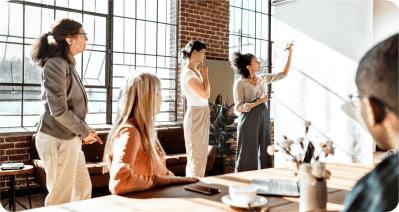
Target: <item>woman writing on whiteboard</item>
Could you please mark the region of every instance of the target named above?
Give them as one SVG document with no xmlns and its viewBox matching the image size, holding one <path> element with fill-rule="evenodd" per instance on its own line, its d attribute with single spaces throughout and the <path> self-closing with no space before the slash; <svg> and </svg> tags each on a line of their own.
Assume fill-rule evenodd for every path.
<svg viewBox="0 0 399 212">
<path fill-rule="evenodd" d="M 234 91 L 235 109 L 240 113 L 238 121 L 237 136 L 237 154 L 236 159 L 235 172 L 263 169 L 272 167 L 272 158 L 267 153 L 267 146 L 271 144 L 271 127 L 269 114 L 265 102 L 270 99 L 267 95 L 267 85 L 273 82 L 284 79 L 288 74 L 290 67 L 292 52 L 292 48 L 293 44 L 287 44 L 289 54 L 285 68 L 282 72 L 275 74 L 270 73 L 259 75 L 254 74 L 260 70 L 260 63 L 254 55 L 250 54 L 243 54 L 234 51 L 232 59 L 231 66 L 241 77 L 234 83 Z"/>
</svg>

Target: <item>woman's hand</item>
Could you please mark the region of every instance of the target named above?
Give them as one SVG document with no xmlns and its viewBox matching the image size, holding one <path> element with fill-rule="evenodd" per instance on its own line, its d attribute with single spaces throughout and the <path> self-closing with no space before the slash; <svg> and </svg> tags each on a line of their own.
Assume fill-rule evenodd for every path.
<svg viewBox="0 0 399 212">
<path fill-rule="evenodd" d="M 287 44 L 286 47 L 289 51 L 289 54 L 292 54 L 293 53 L 292 46 L 295 44 L 291 43 L 289 44 Z"/>
<path fill-rule="evenodd" d="M 186 177 L 174 176 L 169 178 L 171 178 L 171 183 L 173 184 L 188 183 L 194 183 L 199 181 L 199 178 L 193 177 Z"/>
<path fill-rule="evenodd" d="M 266 94 L 264 94 L 261 98 L 256 101 L 257 105 L 258 105 L 267 101 L 272 98 L 268 98 L 268 95 Z"/>
<path fill-rule="evenodd" d="M 156 186 L 160 186 L 174 184 L 187 183 L 191 183 L 198 182 L 199 180 L 199 178 L 189 177 L 169 176 L 157 176 L 156 182 Z"/>
<path fill-rule="evenodd" d="M 91 130 L 90 128 L 90 134 L 84 139 L 83 140 L 83 145 L 95 143 L 97 141 L 101 144 L 103 144 L 102 140 L 98 137 L 98 133 L 94 130 Z"/>
<path fill-rule="evenodd" d="M 200 71 L 200 72 L 203 77 L 204 78 L 208 76 L 208 67 L 203 65 L 201 62 Z"/>
</svg>

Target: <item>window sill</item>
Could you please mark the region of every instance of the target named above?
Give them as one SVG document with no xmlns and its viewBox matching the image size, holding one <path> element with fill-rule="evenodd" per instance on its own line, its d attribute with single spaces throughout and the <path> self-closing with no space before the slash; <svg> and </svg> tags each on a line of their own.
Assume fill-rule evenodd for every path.
<svg viewBox="0 0 399 212">
<path fill-rule="evenodd" d="M 13 128 L 0 128 L 0 137 L 26 136 L 30 136 L 37 133 L 37 128 L 35 127 L 17 127 Z M 177 121 L 171 121 L 169 122 L 156 122 L 155 125 L 156 128 L 160 128 L 175 127 L 182 126 L 182 123 Z M 97 125 L 90 125 L 90 126 L 93 130 L 100 131 L 108 131 L 111 129 L 112 125 L 108 124 L 99 124 Z"/>
</svg>

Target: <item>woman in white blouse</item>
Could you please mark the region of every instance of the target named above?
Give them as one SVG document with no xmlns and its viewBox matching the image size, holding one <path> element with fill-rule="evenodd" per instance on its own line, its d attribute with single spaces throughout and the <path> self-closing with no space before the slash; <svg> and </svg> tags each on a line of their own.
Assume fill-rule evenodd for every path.
<svg viewBox="0 0 399 212">
<path fill-rule="evenodd" d="M 241 77 L 234 83 L 234 91 L 235 109 L 240 113 L 238 121 L 237 136 L 238 143 L 237 146 L 237 152 L 235 168 L 235 172 L 263 169 L 272 167 L 272 158 L 267 153 L 267 146 L 271 144 L 271 127 L 269 114 L 265 102 L 269 99 L 267 95 L 267 84 L 284 79 L 288 74 L 290 67 L 292 52 L 292 44 L 287 44 L 289 54 L 285 68 L 282 72 L 275 74 L 269 74 L 255 75 L 260 69 L 260 63 L 254 55 L 250 54 L 243 54 L 234 51 L 231 66 Z"/>
<path fill-rule="evenodd" d="M 208 146 L 209 142 L 210 114 L 208 105 L 208 101 L 210 94 L 210 88 L 208 80 L 208 68 L 202 64 L 205 58 L 206 45 L 200 41 L 190 41 L 182 51 L 183 59 L 186 59 L 186 64 L 181 73 L 181 88 L 187 99 L 188 107 L 184 120 L 184 133 L 187 157 L 186 177 L 204 177 L 206 168 Z M 201 64 L 200 70 L 195 69 L 198 64 Z"/>
</svg>

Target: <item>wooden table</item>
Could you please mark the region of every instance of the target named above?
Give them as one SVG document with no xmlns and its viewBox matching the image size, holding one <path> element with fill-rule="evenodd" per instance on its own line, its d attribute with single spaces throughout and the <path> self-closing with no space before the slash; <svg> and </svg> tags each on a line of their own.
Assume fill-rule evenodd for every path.
<svg viewBox="0 0 399 212">
<path fill-rule="evenodd" d="M 19 170 L 1 170 L 0 168 L 0 176 L 10 176 L 9 196 L 9 200 L 4 206 L 3 204 L 3 209 L 8 203 L 9 205 L 9 210 L 14 211 L 16 210 L 16 203 L 20 204 L 23 208 L 27 209 L 26 207 L 16 200 L 15 195 L 15 175 L 21 174 L 25 174 L 26 176 L 27 185 L 29 201 L 30 209 L 31 207 L 31 200 L 29 192 L 29 186 L 28 175 L 26 174 L 33 172 L 33 166 L 31 165 L 24 165 L 24 168 Z"/>
<path fill-rule="evenodd" d="M 185 190 L 183 185 L 177 185 L 154 188 L 150 190 L 122 195 L 110 195 L 77 202 L 35 209 L 30 211 L 52 211 L 102 211 L 106 210 L 111 211 L 212 211 L 248 211 L 248 209 L 238 208 L 230 206 L 221 202 L 221 198 L 228 193 L 229 185 L 245 184 L 249 184 L 253 178 L 295 179 L 294 174 L 296 170 L 295 166 L 290 167 L 265 169 L 261 170 L 207 177 L 201 179 L 201 180 L 195 184 L 206 185 L 217 188 L 221 190 L 220 194 L 211 195 L 207 195 Z M 343 209 L 343 202 L 347 193 L 361 177 L 371 171 L 373 167 L 361 165 L 344 163 L 334 163 L 326 165 L 332 174 L 331 179 L 327 181 L 328 193 L 328 197 L 327 210 L 339 210 Z M 269 202 L 263 207 L 267 207 L 272 211 L 299 211 L 299 198 L 285 197 L 276 197 L 266 196 Z M 262 208 L 255 208 L 258 211 Z"/>
</svg>

